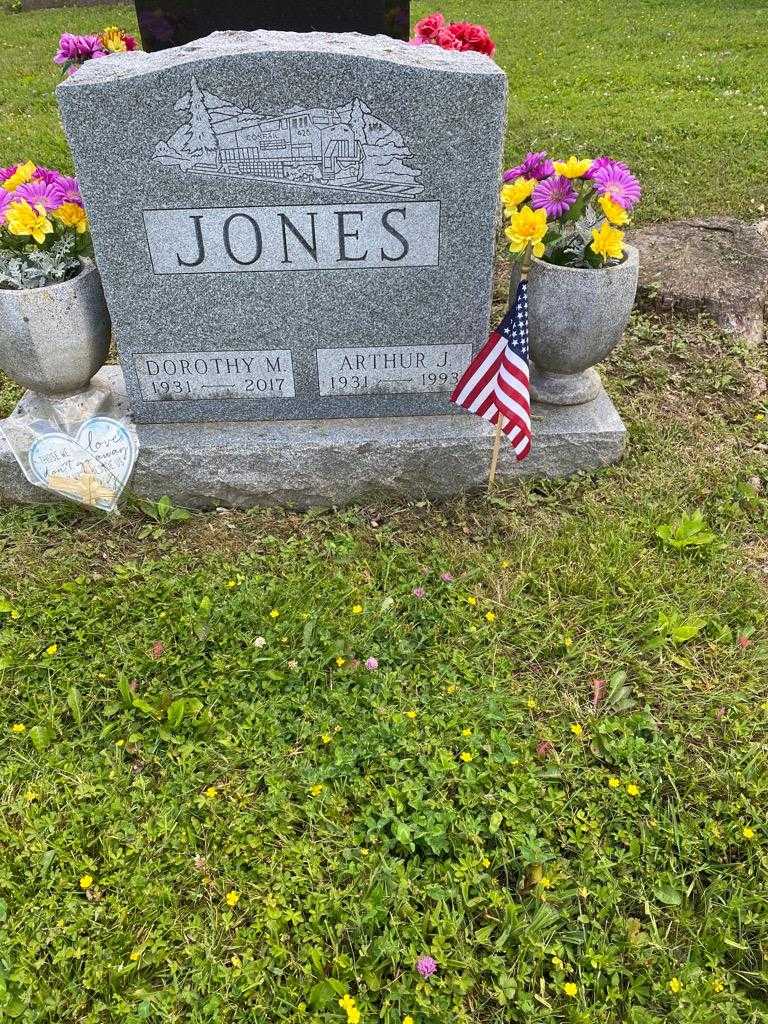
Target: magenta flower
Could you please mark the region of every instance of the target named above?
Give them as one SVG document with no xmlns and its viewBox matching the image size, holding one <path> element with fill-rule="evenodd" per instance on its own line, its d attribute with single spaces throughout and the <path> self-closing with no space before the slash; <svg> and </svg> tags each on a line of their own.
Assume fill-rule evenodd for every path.
<svg viewBox="0 0 768 1024">
<path fill-rule="evenodd" d="M 55 184 L 59 184 L 62 179 L 62 175 L 56 170 L 38 166 L 35 171 L 32 181 L 37 182 L 41 181 L 46 183 Z"/>
<path fill-rule="evenodd" d="M 531 200 L 531 206 L 535 209 L 544 208 L 549 218 L 557 218 L 569 210 L 578 197 L 577 193 L 570 179 L 556 174 L 541 181 L 534 189 Z"/>
<path fill-rule="evenodd" d="M 15 198 L 13 194 L 5 190 L 0 188 L 0 225 L 5 221 L 5 211 L 7 207 Z"/>
<path fill-rule="evenodd" d="M 615 202 L 628 211 L 640 200 L 642 192 L 639 182 L 626 166 L 617 162 L 611 162 L 598 169 L 593 178 L 597 192 L 601 195 L 607 195 Z"/>
<path fill-rule="evenodd" d="M 426 592 L 425 588 L 421 587 L 414 587 L 412 591 L 412 596 L 419 598 L 423 598 L 426 596 Z"/>
<path fill-rule="evenodd" d="M 63 193 L 58 185 L 41 181 L 33 181 L 17 187 L 15 191 L 16 198 L 25 200 L 33 207 L 42 206 L 47 212 L 58 208 L 63 202 Z"/>
<path fill-rule="evenodd" d="M 379 666 L 379 662 L 375 657 L 371 656 L 366 660 L 365 664 L 365 668 L 369 671 L 376 671 Z"/>
<path fill-rule="evenodd" d="M 416 969 L 421 976 L 426 979 L 432 976 L 438 970 L 438 965 L 435 959 L 428 955 L 420 956 L 416 963 Z"/>
<path fill-rule="evenodd" d="M 454 577 L 451 573 L 446 571 L 446 572 L 441 573 L 440 578 L 442 581 L 447 583 L 454 581 Z"/>
<path fill-rule="evenodd" d="M 593 160 L 590 168 L 584 175 L 584 179 L 594 179 L 598 171 L 608 167 L 616 166 L 629 171 L 628 166 L 620 161 L 616 161 L 606 156 L 601 156 Z"/>
<path fill-rule="evenodd" d="M 55 63 L 62 65 L 72 62 L 80 63 L 91 58 L 106 55 L 106 52 L 98 35 L 77 36 L 71 33 L 64 33 L 60 38 L 58 50 L 53 59 Z"/>
<path fill-rule="evenodd" d="M 17 170 L 18 164 L 12 165 L 6 167 L 0 168 L 0 183 L 6 180 L 12 176 Z"/>
<path fill-rule="evenodd" d="M 74 203 L 81 206 L 83 205 L 78 183 L 76 178 L 58 175 L 58 186 L 61 190 L 63 195 L 63 202 Z"/>
<path fill-rule="evenodd" d="M 538 152 L 528 152 L 522 163 L 505 172 L 503 178 L 506 183 L 521 177 L 532 178 L 540 180 L 548 177 L 554 173 L 554 167 L 545 150 Z"/>
</svg>

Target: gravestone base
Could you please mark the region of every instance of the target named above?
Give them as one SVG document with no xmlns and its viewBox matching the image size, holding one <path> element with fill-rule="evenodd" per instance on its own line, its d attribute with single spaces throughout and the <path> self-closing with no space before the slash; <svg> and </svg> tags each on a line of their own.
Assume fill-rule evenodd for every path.
<svg viewBox="0 0 768 1024">
<path fill-rule="evenodd" d="M 140 497 L 155 499 L 167 494 L 176 504 L 192 508 L 276 506 L 307 507 L 365 503 L 386 497 L 438 499 L 486 486 L 494 428 L 476 417 L 468 415 L 298 421 L 138 424 L 139 456 L 129 490 Z M 533 453 L 520 464 L 515 461 L 509 444 L 503 444 L 498 473 L 501 483 L 520 477 L 562 477 L 603 467 L 621 458 L 627 432 L 610 398 L 603 389 L 595 400 L 579 406 L 559 407 L 533 404 Z M 4 439 L 0 436 L 0 501 L 36 503 L 56 499 L 48 492 L 26 481 Z M 125 393 L 121 368 L 112 366 L 103 368 L 94 380 L 105 382 L 118 395 Z"/>
</svg>

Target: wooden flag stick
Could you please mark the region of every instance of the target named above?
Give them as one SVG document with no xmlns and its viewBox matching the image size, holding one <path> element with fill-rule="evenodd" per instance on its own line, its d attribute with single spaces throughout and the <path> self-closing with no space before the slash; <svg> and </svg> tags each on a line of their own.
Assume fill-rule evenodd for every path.
<svg viewBox="0 0 768 1024">
<path fill-rule="evenodd" d="M 503 429 L 505 421 L 503 415 L 499 414 L 496 424 L 495 431 L 494 440 L 489 471 L 488 486 L 488 493 L 490 494 L 493 488 L 495 482 Z M 521 268 L 520 279 L 521 282 L 527 280 L 530 270 L 532 255 L 532 246 L 528 245 L 525 252 Z"/>
</svg>

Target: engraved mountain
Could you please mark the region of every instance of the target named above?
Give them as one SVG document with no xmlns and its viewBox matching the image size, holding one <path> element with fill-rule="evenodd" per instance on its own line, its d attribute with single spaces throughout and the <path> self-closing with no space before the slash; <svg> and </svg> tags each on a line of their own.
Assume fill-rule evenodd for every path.
<svg viewBox="0 0 768 1024">
<path fill-rule="evenodd" d="M 357 97 L 337 108 L 295 106 L 280 112 L 239 107 L 200 88 L 195 78 L 191 78 L 190 89 L 176 104 L 174 109 L 188 119 L 166 142 L 158 143 L 152 160 L 165 165 L 177 166 L 185 173 L 218 175 L 408 198 L 422 194 L 421 170 L 405 162 L 411 154 L 402 136 L 377 116 Z"/>
</svg>

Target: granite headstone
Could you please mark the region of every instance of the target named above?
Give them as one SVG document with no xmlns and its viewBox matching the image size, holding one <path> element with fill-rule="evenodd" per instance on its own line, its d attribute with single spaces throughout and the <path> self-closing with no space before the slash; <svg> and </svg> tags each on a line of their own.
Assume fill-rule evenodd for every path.
<svg viewBox="0 0 768 1024">
<path fill-rule="evenodd" d="M 86 65 L 57 89 L 91 228 L 133 414 L 142 422 L 348 418 L 451 413 L 448 394 L 473 353 L 487 336 L 507 79 L 490 57 L 404 43 L 381 36 L 264 32 L 218 33 L 183 47 L 154 53 L 120 53 Z"/>
</svg>

